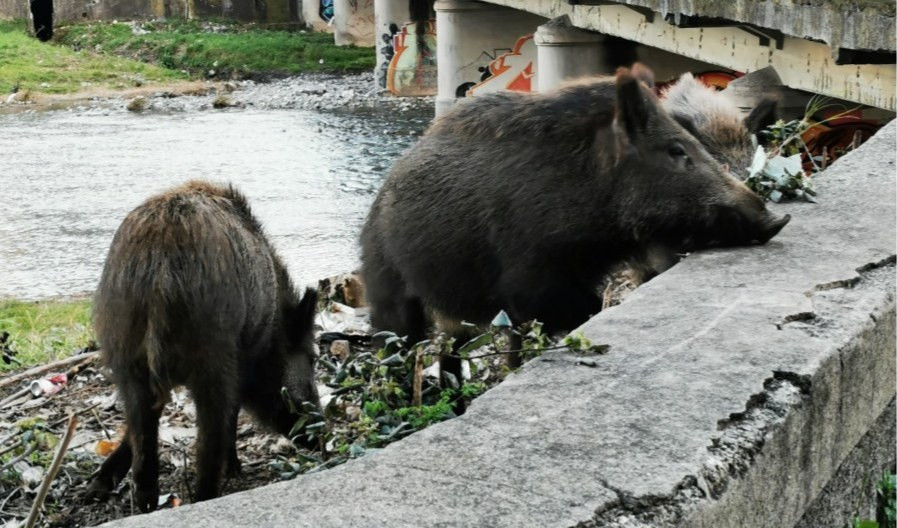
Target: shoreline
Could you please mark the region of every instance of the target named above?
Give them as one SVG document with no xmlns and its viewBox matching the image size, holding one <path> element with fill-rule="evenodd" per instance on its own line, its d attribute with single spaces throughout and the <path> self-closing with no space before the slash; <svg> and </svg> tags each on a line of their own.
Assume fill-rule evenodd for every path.
<svg viewBox="0 0 897 528">
<path fill-rule="evenodd" d="M 421 112 L 434 111 L 435 96 L 411 97 L 398 97 L 375 85 L 373 72 L 342 74 L 306 73 L 263 81 L 247 80 L 223 81 L 179 81 L 147 84 L 143 86 L 118 89 L 92 88 L 68 94 L 51 94 L 39 92 L 23 92 L 24 101 L 16 100 L 16 93 L 0 101 L 0 117 L 22 113 L 64 110 L 80 107 L 92 108 L 125 105 L 141 96 L 147 103 L 139 112 L 160 111 L 201 111 L 214 106 L 219 109 L 238 108 L 252 108 L 266 110 L 350 111 L 364 109 L 381 109 L 385 111 L 404 111 Z M 216 98 L 226 98 L 225 104 L 215 106 Z"/>
</svg>

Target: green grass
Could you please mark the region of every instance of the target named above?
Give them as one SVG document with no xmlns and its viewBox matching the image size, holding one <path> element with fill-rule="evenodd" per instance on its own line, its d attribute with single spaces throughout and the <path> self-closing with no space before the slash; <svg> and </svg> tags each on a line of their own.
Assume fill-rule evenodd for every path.
<svg viewBox="0 0 897 528">
<path fill-rule="evenodd" d="M 165 22 L 117 23 L 98 22 L 57 27 L 52 42 L 43 44 L 28 34 L 25 21 L 0 21 L 0 95 L 12 92 L 14 88 L 52 94 L 68 94 L 92 88 L 122 89 L 155 82 L 173 82 L 178 80 L 206 78 L 211 69 L 217 78 L 298 74 L 304 72 L 345 72 L 372 69 L 375 63 L 374 48 L 340 47 L 333 45 L 333 35 L 261 28 L 255 25 L 223 21 L 202 21 L 173 20 Z"/>
<path fill-rule="evenodd" d="M 256 26 L 223 21 L 216 22 L 185 20 L 173 20 L 165 22 L 136 23 L 139 34 L 129 25 L 122 23 L 94 23 L 87 25 L 75 25 L 60 30 L 59 41 L 74 48 L 98 49 L 105 53 L 136 58 L 174 70 L 186 70 L 196 77 L 206 75 L 209 70 L 215 70 L 216 75 L 291 74 L 314 71 L 355 71 L 373 68 L 375 63 L 374 48 L 360 48 L 352 46 L 338 47 L 333 44 L 333 36 L 329 34 L 266 29 Z"/>
<path fill-rule="evenodd" d="M 15 86 L 20 89 L 55 94 L 71 93 L 93 87 L 112 88 L 133 87 L 136 79 L 163 81 L 170 81 L 186 78 L 184 74 L 137 61 L 108 55 L 103 55 L 84 50 L 77 51 L 69 47 L 51 43 L 43 43 L 28 35 L 24 21 L 0 21 L 0 94 L 9 94 Z"/>
<path fill-rule="evenodd" d="M 18 352 L 15 357 L 22 365 L 0 363 L 0 372 L 43 363 L 70 356 L 74 352 L 86 346 L 93 336 L 90 320 L 90 300 L 81 300 L 28 302 L 12 300 L 0 300 L 0 330 L 9 332 L 12 343 L 11 348 Z"/>
</svg>

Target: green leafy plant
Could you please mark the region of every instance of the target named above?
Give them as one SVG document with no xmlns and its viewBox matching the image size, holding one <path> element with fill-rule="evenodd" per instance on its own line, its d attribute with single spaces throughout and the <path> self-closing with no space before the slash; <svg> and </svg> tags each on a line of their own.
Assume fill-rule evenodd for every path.
<svg viewBox="0 0 897 528">
<path fill-rule="evenodd" d="M 786 122 L 781 119 L 758 133 L 759 138 L 766 148 L 758 146 L 748 172 L 745 184 L 763 199 L 778 202 L 785 198 L 815 202 L 816 193 L 812 185 L 812 180 L 804 168 L 804 159 L 808 160 L 813 172 L 819 172 L 821 159 L 812 155 L 803 139 L 803 134 L 812 128 L 828 121 L 846 116 L 851 110 L 846 110 L 821 121 L 815 121 L 811 118 L 826 109 L 835 106 L 829 99 L 821 96 L 814 96 L 807 104 L 804 115 L 801 119 Z"/>
<path fill-rule="evenodd" d="M 886 472 L 875 486 L 877 503 L 876 516 L 875 520 L 863 518 L 857 516 L 853 517 L 850 528 L 895 528 L 897 525 L 897 475 L 891 472 Z M 867 486 L 869 481 L 865 479 L 863 487 Z"/>
<path fill-rule="evenodd" d="M 879 505 L 877 515 L 879 523 L 890 528 L 897 526 L 897 475 L 888 471 L 878 482 L 876 486 L 878 502 Z"/>
<path fill-rule="evenodd" d="M 328 372 L 321 381 L 332 390 L 322 411 L 306 404 L 290 435 L 294 440 L 310 441 L 320 446 L 321 455 L 304 453 L 291 460 L 283 459 L 275 462 L 284 478 L 329 467 L 362 455 L 431 425 L 455 417 L 456 399 L 472 400 L 503 379 L 512 370 L 503 365 L 503 357 L 514 354 L 525 360 L 538 356 L 547 350 L 570 350 L 582 353 L 602 353 L 607 347 L 594 346 L 581 335 L 568 336 L 562 343 L 542 331 L 542 324 L 535 320 L 514 327 L 502 311 L 484 332 L 472 325 L 465 325 L 474 337 L 456 348 L 454 339 L 442 333 L 419 343 L 409 344 L 405 338 L 390 332 L 380 332 L 371 338 L 382 344 L 375 350 L 355 348 L 342 360 L 325 357 L 318 359 Z M 443 373 L 444 386 L 436 376 L 425 374 L 441 355 L 449 355 L 467 360 L 470 367 L 470 379 L 458 380 Z"/>
</svg>

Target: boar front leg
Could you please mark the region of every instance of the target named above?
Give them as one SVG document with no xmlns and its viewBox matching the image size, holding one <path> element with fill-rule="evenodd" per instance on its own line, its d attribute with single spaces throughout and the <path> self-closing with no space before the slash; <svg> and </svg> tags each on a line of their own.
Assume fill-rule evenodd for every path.
<svg viewBox="0 0 897 528">
<path fill-rule="evenodd" d="M 218 364 L 200 374 L 190 388 L 196 404 L 198 426 L 197 449 L 197 469 L 195 502 L 202 501 L 217 497 L 220 493 L 220 486 L 222 475 L 226 470 L 233 470 L 236 457 L 236 422 L 239 406 L 237 395 L 238 385 L 238 375 L 236 363 L 236 351 L 218 348 L 212 356 L 210 352 L 200 352 L 205 357 L 218 357 Z"/>
<path fill-rule="evenodd" d="M 85 499 L 89 501 L 105 501 L 127 474 L 131 467 L 132 459 L 132 450 L 127 431 L 123 442 L 107 457 L 87 488 Z"/>
</svg>

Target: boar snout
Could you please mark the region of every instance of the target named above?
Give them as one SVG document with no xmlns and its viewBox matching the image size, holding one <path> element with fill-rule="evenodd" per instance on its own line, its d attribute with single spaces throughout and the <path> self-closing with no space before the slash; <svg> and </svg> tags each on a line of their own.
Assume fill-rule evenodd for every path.
<svg viewBox="0 0 897 528">
<path fill-rule="evenodd" d="M 779 218 L 775 218 L 775 216 L 770 213 L 768 215 L 768 219 L 757 238 L 757 240 L 760 244 L 764 244 L 779 233 L 783 227 L 789 223 L 791 217 L 788 213 Z"/>
</svg>

